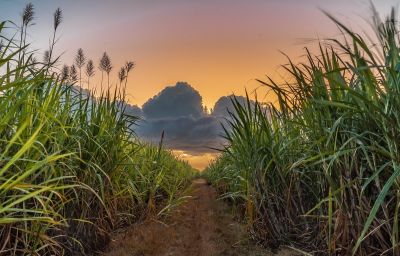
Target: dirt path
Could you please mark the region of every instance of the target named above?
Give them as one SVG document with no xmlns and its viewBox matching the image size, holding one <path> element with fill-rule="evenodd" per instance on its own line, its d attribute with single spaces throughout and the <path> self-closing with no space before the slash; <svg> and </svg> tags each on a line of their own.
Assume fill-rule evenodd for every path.
<svg viewBox="0 0 400 256">
<path fill-rule="evenodd" d="M 273 255 L 273 254 L 249 241 L 246 234 L 243 226 L 234 221 L 228 210 L 227 206 L 222 202 L 216 200 L 216 192 L 213 187 L 208 185 L 204 179 L 195 179 L 192 184 L 191 198 L 176 209 L 174 211 L 165 223 L 154 220 L 149 220 L 132 227 L 124 233 L 115 236 L 105 256 L 143 256 L 160 255 L 186 256 L 243 255 L 256 256 Z M 279 255 L 284 256 L 295 255 L 283 250 Z"/>
</svg>

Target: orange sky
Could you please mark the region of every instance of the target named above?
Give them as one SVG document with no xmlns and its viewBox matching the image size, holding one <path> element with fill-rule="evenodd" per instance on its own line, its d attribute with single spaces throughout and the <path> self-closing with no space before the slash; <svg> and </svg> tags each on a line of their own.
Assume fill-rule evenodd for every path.
<svg viewBox="0 0 400 256">
<path fill-rule="evenodd" d="M 128 88 L 130 102 L 141 105 L 167 85 L 174 84 L 178 81 L 187 81 L 200 92 L 206 105 L 211 108 L 219 97 L 230 93 L 243 94 L 246 87 L 250 91 L 258 86 L 252 79 L 261 78 L 266 74 L 279 79 L 277 72 L 279 65 L 286 62 L 279 49 L 294 58 L 300 57 L 307 40 L 337 35 L 336 27 L 318 9 L 324 9 L 345 21 L 356 21 L 362 25 L 362 18 L 367 18 L 369 14 L 369 1 L 357 0 L 320 1 L 316 0 L 281 0 L 277 1 L 265 0 L 210 0 L 198 1 L 178 0 L 130 1 L 126 0 L 112 1 L 99 0 L 95 1 L 84 0 L 80 1 L 40 0 L 32 2 L 36 5 L 37 16 L 36 25 L 32 30 L 32 39 L 38 48 L 46 48 L 51 28 L 51 16 L 54 9 L 59 6 L 63 9 L 65 18 L 62 24 L 58 49 L 64 52 L 63 60 L 70 63 L 75 50 L 82 46 L 89 57 L 97 61 L 100 57 L 103 51 L 107 51 L 113 60 L 115 74 L 124 60 L 135 60 L 137 67 L 132 75 Z M 27 1 L 17 0 L 1 0 L 4 9 L 0 13 L 5 18 L 12 18 L 18 16 Z M 379 9 L 386 10 L 397 1 L 374 1 Z"/>
<path fill-rule="evenodd" d="M 220 154 L 218 153 L 205 153 L 200 155 L 196 154 L 191 156 L 190 152 L 186 152 L 179 150 L 173 150 L 174 154 L 178 156 L 181 159 L 187 161 L 195 168 L 202 170 L 214 159 Z"/>
<path fill-rule="evenodd" d="M 36 26 L 32 28 L 30 37 L 35 47 L 42 51 L 47 48 L 51 31 L 53 10 L 60 6 L 64 12 L 64 18 L 59 35 L 58 52 L 63 54 L 62 61 L 72 64 L 73 56 L 78 48 L 82 47 L 88 56 L 97 62 L 104 51 L 108 52 L 114 64 L 114 77 L 121 65 L 127 60 L 134 60 L 137 65 L 129 80 L 128 89 L 129 101 L 140 106 L 166 86 L 173 85 L 178 81 L 186 81 L 199 91 L 207 107 L 212 107 L 219 97 L 233 93 L 243 95 L 246 88 L 250 91 L 259 86 L 253 78 L 263 78 L 267 74 L 278 80 L 282 70 L 278 66 L 286 62 L 285 58 L 279 51 L 283 51 L 296 60 L 303 54 L 302 50 L 310 40 L 338 35 L 336 27 L 319 9 L 326 10 L 356 29 L 365 25 L 362 19 L 370 17 L 369 0 L 338 0 L 334 1 L 312 0 L 205 0 L 198 1 L 180 0 L 127 0 L 107 1 L 73 0 L 69 1 L 53 0 L 38 0 L 33 2 L 37 13 Z M 0 0 L 0 18 L 14 20 L 19 17 L 22 9 L 28 1 L 20 0 Z M 374 1 L 378 9 L 387 14 L 391 6 L 397 4 L 396 0 Z M 199 161 L 196 157 L 197 166 L 204 166 L 205 161 Z M 258 94 L 261 99 L 264 91 L 260 90 Z"/>
</svg>

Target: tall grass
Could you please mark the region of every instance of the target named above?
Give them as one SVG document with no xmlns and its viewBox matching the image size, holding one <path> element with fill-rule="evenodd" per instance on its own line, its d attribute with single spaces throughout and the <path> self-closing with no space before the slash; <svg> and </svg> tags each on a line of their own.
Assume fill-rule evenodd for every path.
<svg viewBox="0 0 400 256">
<path fill-rule="evenodd" d="M 20 38 L 7 37 L 13 29 L 6 27 L 12 23 L 4 22 L 0 23 L 0 133 L 0 255 L 73 255 L 91 253 L 108 242 L 110 232 L 120 225 L 134 221 L 149 211 L 161 210 L 166 211 L 193 172 L 188 164 L 180 161 L 170 152 L 163 148 L 145 144 L 137 139 L 132 128 L 136 121 L 136 117 L 125 114 L 124 90 L 117 87 L 113 92 L 109 89 L 96 96 L 90 91 L 80 89 L 74 86 L 72 82 L 79 82 L 82 87 L 82 75 L 81 68 L 86 64 L 82 49 L 78 51 L 77 62 L 79 70 L 79 81 L 77 72 L 65 67 L 60 75 L 55 71 L 58 58 L 53 57 L 54 40 L 42 63 L 35 59 L 36 52 L 32 51 L 26 40 L 26 32 L 34 17 L 33 5 L 28 5 L 24 11 Z M 54 38 L 61 21 L 62 13 L 58 8 L 54 16 Z M 94 75 L 92 63 L 87 72 L 89 77 Z M 163 205 L 156 205 L 160 198 L 164 198 Z M 111 64 L 107 66 L 108 84 Z"/>
<path fill-rule="evenodd" d="M 206 174 L 226 195 L 241 205 L 248 221 L 257 237 L 271 246 L 288 245 L 314 254 L 345 255 L 399 255 L 400 157 L 400 74 L 400 45 L 398 24 L 394 10 L 383 22 L 376 13 L 372 21 L 378 39 L 376 44 L 354 32 L 329 15 L 343 33 L 343 40 L 330 40 L 328 44 L 320 44 L 316 54 L 306 51 L 306 61 L 296 65 L 291 61 L 284 67 L 293 79 L 284 84 L 279 85 L 272 80 L 258 82 L 274 91 L 279 103 L 266 107 L 259 103 L 243 105 L 233 99 L 235 109 L 226 128 L 226 137 L 230 145 L 224 151 L 223 155 L 208 168 Z"/>
</svg>

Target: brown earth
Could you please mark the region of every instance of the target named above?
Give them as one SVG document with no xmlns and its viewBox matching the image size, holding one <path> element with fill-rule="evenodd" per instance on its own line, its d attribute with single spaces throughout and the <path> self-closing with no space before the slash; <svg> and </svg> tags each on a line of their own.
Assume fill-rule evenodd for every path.
<svg viewBox="0 0 400 256">
<path fill-rule="evenodd" d="M 195 179 L 191 186 L 190 198 L 184 203 L 174 210 L 172 214 L 165 221 L 165 223 L 155 219 L 151 219 L 135 225 L 120 234 L 116 234 L 106 252 L 104 256 L 169 256 L 205 256 L 224 255 L 229 256 L 238 255 L 261 256 L 267 255 L 268 256 L 275 255 L 266 249 L 257 245 L 249 239 L 244 226 L 235 221 L 230 213 L 227 205 L 223 202 L 216 199 L 217 194 L 214 188 L 207 184 L 206 180 L 202 179 Z M 297 255 L 290 250 L 282 250 L 277 255 L 284 256 Z"/>
</svg>

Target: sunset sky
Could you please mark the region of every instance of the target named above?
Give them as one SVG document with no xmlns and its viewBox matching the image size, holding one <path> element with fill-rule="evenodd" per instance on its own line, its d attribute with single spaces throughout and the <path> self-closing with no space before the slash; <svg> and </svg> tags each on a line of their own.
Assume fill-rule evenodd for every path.
<svg viewBox="0 0 400 256">
<path fill-rule="evenodd" d="M 298 59 L 303 53 L 302 49 L 318 39 L 338 36 L 338 29 L 320 10 L 325 10 L 355 29 L 360 30 L 366 27 L 364 19 L 370 16 L 370 1 L 352 0 L 319 1 L 315 0 L 201 0 L 196 1 L 182 0 L 118 0 L 114 1 L 98 0 L 72 0 L 68 1 L 52 0 L 38 0 L 33 2 L 36 13 L 35 26 L 31 28 L 29 41 L 41 52 L 48 48 L 52 27 L 52 16 L 55 8 L 62 7 L 64 19 L 60 29 L 57 50 L 62 56 L 61 62 L 71 64 L 76 50 L 81 47 L 89 58 L 97 62 L 104 51 L 108 52 L 112 59 L 115 77 L 120 66 L 127 60 L 133 60 L 137 65 L 132 74 L 127 88 L 130 103 L 141 106 L 150 98 L 156 95 L 165 87 L 174 85 L 179 81 L 185 81 L 201 94 L 203 102 L 210 109 L 219 98 L 234 93 L 242 96 L 246 89 L 251 91 L 260 85 L 253 80 L 257 78 L 264 79 L 266 74 L 277 80 L 285 74 L 279 66 L 287 61 L 280 51 L 284 52 L 294 59 Z M 2 20 L 9 19 L 19 24 L 22 9 L 30 1 L 16 0 L 1 0 L 0 16 Z M 373 1 L 382 14 L 387 14 L 391 6 L 396 6 L 397 1 L 393 0 Z M 196 167 L 202 168 L 211 157 L 207 152 L 203 160 L 197 155 L 190 159 Z M 263 94 L 262 88 L 258 91 L 259 99 Z M 183 150 L 181 155 L 186 156 Z"/>
</svg>

